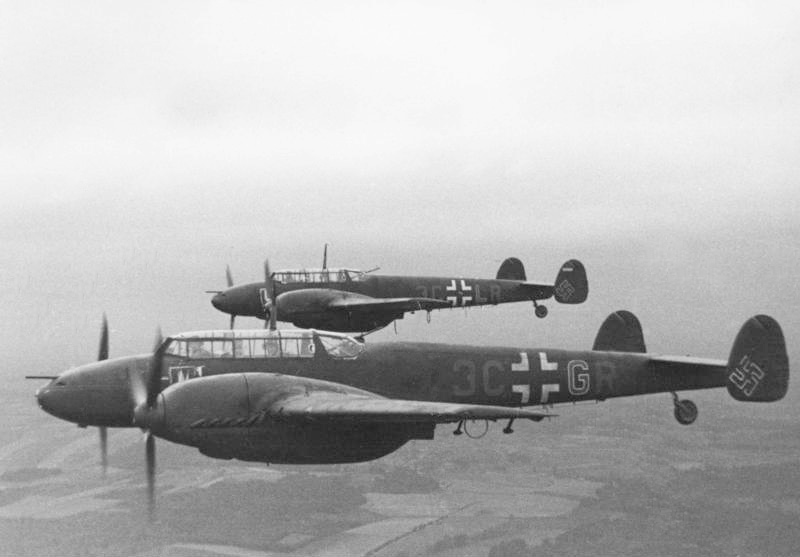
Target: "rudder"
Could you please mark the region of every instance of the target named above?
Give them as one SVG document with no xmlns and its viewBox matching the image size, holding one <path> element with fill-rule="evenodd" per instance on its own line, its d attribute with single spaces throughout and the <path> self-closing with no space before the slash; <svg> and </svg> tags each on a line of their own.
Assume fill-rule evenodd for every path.
<svg viewBox="0 0 800 557">
<path fill-rule="evenodd" d="M 592 350 L 597 351 L 613 351 L 639 353 L 645 353 L 646 349 L 640 322 L 634 314 L 625 310 L 619 310 L 609 315 L 603 323 L 598 331 Z"/>
<path fill-rule="evenodd" d="M 726 373 L 726 385 L 729 393 L 736 401 L 769 402 L 780 400 L 787 393 L 789 378 L 789 366 L 783 333 L 777 321 L 766 315 L 758 315 L 749 319 L 741 328 L 731 350 Z"/>
<path fill-rule="evenodd" d="M 588 295 L 588 283 L 585 269 L 582 263 L 576 259 L 572 259 L 563 264 L 557 276 L 554 287 L 555 298 L 559 303 L 570 304 L 579 304 L 585 301 Z"/>
</svg>

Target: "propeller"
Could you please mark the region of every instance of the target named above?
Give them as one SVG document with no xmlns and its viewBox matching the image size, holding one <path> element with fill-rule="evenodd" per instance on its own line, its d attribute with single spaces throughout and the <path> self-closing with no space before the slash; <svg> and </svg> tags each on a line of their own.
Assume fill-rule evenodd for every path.
<svg viewBox="0 0 800 557">
<path fill-rule="evenodd" d="M 265 309 L 265 328 L 272 330 L 276 330 L 277 312 L 277 307 L 274 281 L 271 274 L 268 259 L 265 259 L 264 265 L 265 283 L 268 299 L 268 304 Z"/>
<path fill-rule="evenodd" d="M 102 473 L 104 479 L 107 474 L 108 462 L 108 452 L 107 431 L 107 427 L 103 426 L 98 427 L 99 432 L 99 436 L 101 457 L 101 461 Z"/>
<path fill-rule="evenodd" d="M 107 318 L 104 312 L 101 329 L 100 343 L 98 353 L 98 361 L 107 360 L 109 355 L 109 335 Z M 108 459 L 107 427 L 103 426 L 99 426 L 99 435 L 101 459 L 101 464 L 103 477 L 107 475 Z"/>
<path fill-rule="evenodd" d="M 147 486 L 148 508 L 148 516 L 152 519 L 155 512 L 155 483 L 156 461 L 156 455 L 155 438 L 149 430 L 145 433 L 146 463 Z"/>
<path fill-rule="evenodd" d="M 102 323 L 100 343 L 98 354 L 98 361 L 102 361 L 108 359 L 109 353 L 109 335 L 107 318 L 105 313 L 103 313 L 103 318 Z"/>
<path fill-rule="evenodd" d="M 152 521 L 155 510 L 155 482 L 156 464 L 155 437 L 151 430 L 154 411 L 161 386 L 161 362 L 165 348 L 160 328 L 157 328 L 156 341 L 150 365 L 145 377 L 135 372 L 129 372 L 131 391 L 134 407 L 133 425 L 140 427 L 144 432 L 148 505 L 149 515 Z"/>
<path fill-rule="evenodd" d="M 157 326 L 156 333 L 154 341 L 153 350 L 154 352 L 159 348 L 163 341 L 163 335 L 160 326 Z"/>
<path fill-rule="evenodd" d="M 226 279 L 227 287 L 229 288 L 233 287 L 234 283 L 229 265 L 226 265 Z M 230 320 L 230 330 L 234 329 L 236 315 L 231 313 Z"/>
<path fill-rule="evenodd" d="M 327 251 L 328 245 L 326 242 L 324 245 L 323 263 L 322 268 L 323 271 L 327 270 Z"/>
</svg>

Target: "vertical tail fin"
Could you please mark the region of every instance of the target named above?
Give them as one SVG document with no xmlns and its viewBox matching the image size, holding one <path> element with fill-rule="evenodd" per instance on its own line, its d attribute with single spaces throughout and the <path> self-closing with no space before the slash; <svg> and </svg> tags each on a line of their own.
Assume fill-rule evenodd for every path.
<svg viewBox="0 0 800 557">
<path fill-rule="evenodd" d="M 609 315 L 603 323 L 597 334 L 592 350 L 597 351 L 614 351 L 640 353 L 646 352 L 641 325 L 637 317 L 631 312 L 624 310 L 619 310 Z"/>
<path fill-rule="evenodd" d="M 588 295 L 588 282 L 585 269 L 582 263 L 576 259 L 572 259 L 563 264 L 557 276 L 554 287 L 555 298 L 559 303 L 570 304 L 579 304 L 585 301 Z"/>
<path fill-rule="evenodd" d="M 508 280 L 527 281 L 523 264 L 518 258 L 506 258 L 503 262 L 498 270 L 496 279 L 501 280 Z"/>
<path fill-rule="evenodd" d="M 789 366 L 783 333 L 777 321 L 767 315 L 758 315 L 748 320 L 741 328 L 733 345 L 728 362 L 726 383 L 729 394 L 735 399 L 741 401 L 768 402 L 780 400 L 787 393 L 789 380 Z"/>
</svg>

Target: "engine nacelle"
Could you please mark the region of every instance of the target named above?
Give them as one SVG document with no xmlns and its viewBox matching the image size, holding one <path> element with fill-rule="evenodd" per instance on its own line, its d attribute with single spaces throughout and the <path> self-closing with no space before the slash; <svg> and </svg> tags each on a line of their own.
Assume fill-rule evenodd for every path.
<svg viewBox="0 0 800 557">
<path fill-rule="evenodd" d="M 177 443 L 196 447 L 204 454 L 217 458 L 276 463 L 303 464 L 324 464 L 369 461 L 389 454 L 413 438 L 433 438 L 434 424 L 410 424 L 317 420 L 298 418 L 282 418 L 279 412 L 266 411 L 275 405 L 279 407 L 281 399 L 317 390 L 364 394 L 359 389 L 331 384 L 324 381 L 281 375 L 251 373 L 210 376 L 173 384 L 158 396 L 159 422 L 151 425 L 153 434 Z"/>
<path fill-rule="evenodd" d="M 361 299 L 367 301 L 375 301 L 371 297 L 346 291 L 318 288 L 309 288 L 282 293 L 277 297 L 278 317 L 281 321 L 288 321 L 301 328 L 312 328 L 342 332 L 365 332 L 384 327 L 396 319 L 403 317 L 403 312 L 365 312 L 359 311 L 349 312 L 344 309 L 332 307 L 334 302 L 344 299 Z"/>
</svg>

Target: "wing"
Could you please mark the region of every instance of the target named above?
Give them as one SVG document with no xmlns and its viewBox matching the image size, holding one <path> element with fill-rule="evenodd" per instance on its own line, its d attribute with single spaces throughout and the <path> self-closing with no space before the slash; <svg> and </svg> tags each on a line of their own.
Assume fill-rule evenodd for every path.
<svg viewBox="0 0 800 557">
<path fill-rule="evenodd" d="M 379 311 L 390 312 L 429 311 L 435 309 L 447 308 L 452 306 L 450 302 L 443 300 L 419 297 L 401 298 L 382 298 L 354 297 L 348 297 L 332 301 L 329 306 L 330 308 L 353 312 L 374 312 Z"/>
<path fill-rule="evenodd" d="M 415 422 L 436 423 L 450 423 L 468 419 L 496 420 L 501 419 L 529 419 L 537 422 L 556 415 L 513 407 L 390 399 L 360 394 L 325 392 L 312 392 L 307 395 L 297 395 L 273 402 L 265 411 L 269 415 L 277 417 L 317 420 L 379 422 L 388 423 L 411 423 Z"/>
</svg>

